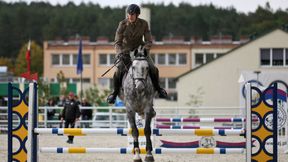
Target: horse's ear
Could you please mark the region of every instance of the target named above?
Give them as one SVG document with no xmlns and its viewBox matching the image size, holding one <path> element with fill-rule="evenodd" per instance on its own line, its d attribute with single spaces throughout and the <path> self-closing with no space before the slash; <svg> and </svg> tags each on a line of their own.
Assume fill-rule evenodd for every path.
<svg viewBox="0 0 288 162">
<path fill-rule="evenodd" d="M 138 49 L 137 49 L 135 50 L 134 51 L 134 57 L 135 55 L 135 58 L 138 53 Z"/>
</svg>

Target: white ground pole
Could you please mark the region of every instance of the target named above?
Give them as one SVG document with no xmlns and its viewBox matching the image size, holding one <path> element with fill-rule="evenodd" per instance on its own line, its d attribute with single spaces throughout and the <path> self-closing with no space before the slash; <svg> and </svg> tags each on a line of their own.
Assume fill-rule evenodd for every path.
<svg viewBox="0 0 288 162">
<path fill-rule="evenodd" d="M 252 151 L 251 142 L 252 138 L 251 140 L 252 129 L 251 131 L 252 127 L 251 118 L 251 85 L 252 84 L 248 83 L 246 85 L 245 83 L 246 95 L 246 107 L 245 105 L 246 109 L 246 162 L 251 162 L 251 155 Z"/>
<path fill-rule="evenodd" d="M 32 148 L 33 144 L 32 143 L 33 139 L 32 141 L 33 129 L 33 119 L 32 121 L 33 115 L 33 106 L 34 100 L 33 102 L 34 96 L 34 85 L 33 83 L 29 83 L 29 95 L 28 116 L 28 131 L 27 148 L 27 162 L 32 162 L 32 155 L 33 157 Z"/>
</svg>

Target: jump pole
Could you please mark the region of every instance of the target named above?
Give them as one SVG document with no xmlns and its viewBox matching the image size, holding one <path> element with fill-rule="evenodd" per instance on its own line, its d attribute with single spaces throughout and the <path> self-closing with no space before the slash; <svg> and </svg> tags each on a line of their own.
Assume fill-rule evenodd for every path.
<svg viewBox="0 0 288 162">
<path fill-rule="evenodd" d="M 251 134 L 252 127 L 251 116 L 251 85 L 252 84 L 249 83 L 245 84 L 246 92 L 246 107 L 245 105 L 246 109 L 246 162 L 251 162 L 252 145 L 251 142 L 252 141 Z"/>
</svg>

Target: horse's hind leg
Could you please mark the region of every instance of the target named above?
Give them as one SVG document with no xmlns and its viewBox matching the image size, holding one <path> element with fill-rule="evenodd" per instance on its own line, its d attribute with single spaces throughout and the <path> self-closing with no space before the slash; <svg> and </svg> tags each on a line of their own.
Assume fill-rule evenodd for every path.
<svg viewBox="0 0 288 162">
<path fill-rule="evenodd" d="M 144 130 L 146 139 L 146 151 L 147 153 L 145 158 L 145 162 L 154 162 L 154 158 L 152 154 L 153 149 L 152 145 L 151 136 L 151 121 L 154 116 L 153 112 L 148 112 L 150 113 L 146 113 L 145 126 Z"/>
<path fill-rule="evenodd" d="M 136 125 L 135 116 L 135 112 L 130 111 L 130 112 L 127 113 L 127 115 L 131 129 L 132 129 L 132 136 L 134 140 L 134 159 L 133 157 L 134 162 L 142 162 L 142 160 L 140 156 L 140 151 L 138 139 L 139 135 L 138 129 Z"/>
</svg>

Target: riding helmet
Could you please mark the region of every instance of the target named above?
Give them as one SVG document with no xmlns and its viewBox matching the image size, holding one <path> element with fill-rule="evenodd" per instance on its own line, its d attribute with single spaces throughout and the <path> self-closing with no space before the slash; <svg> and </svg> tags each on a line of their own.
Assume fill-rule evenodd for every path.
<svg viewBox="0 0 288 162">
<path fill-rule="evenodd" d="M 138 5 L 134 4 L 130 4 L 127 8 L 127 13 L 132 15 L 133 14 L 138 14 L 139 16 L 140 12 L 140 7 Z"/>
</svg>

